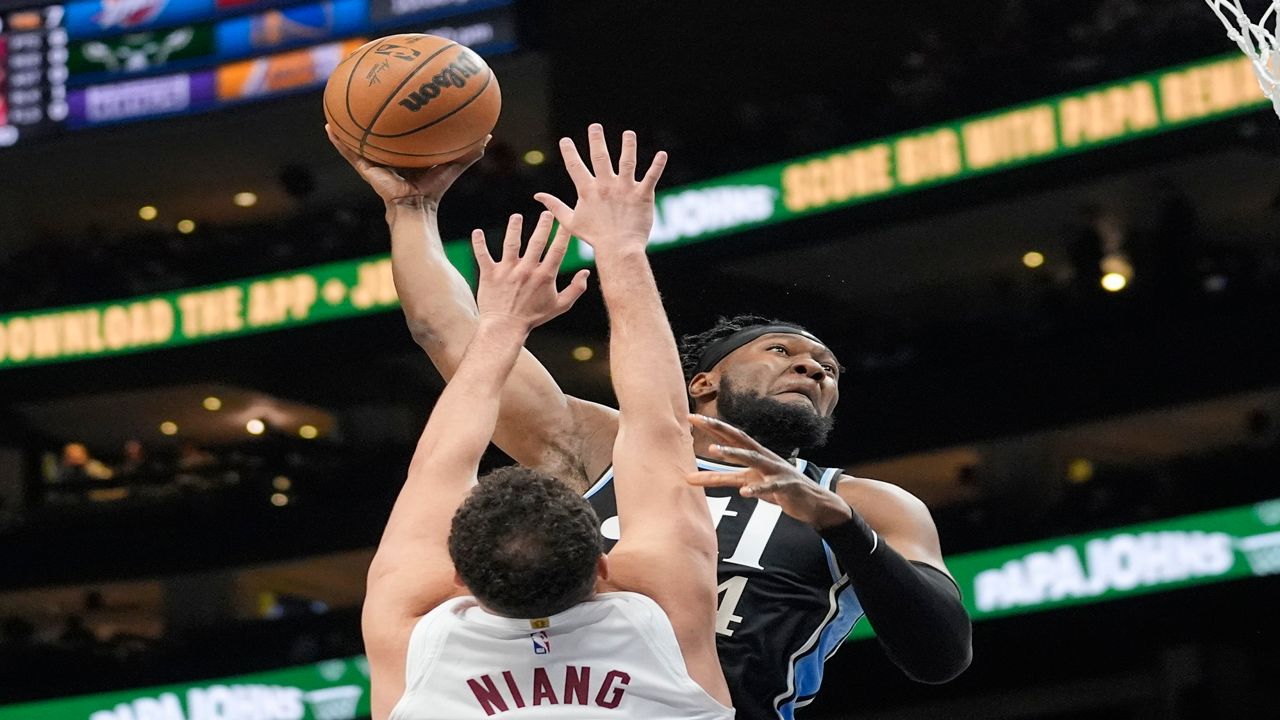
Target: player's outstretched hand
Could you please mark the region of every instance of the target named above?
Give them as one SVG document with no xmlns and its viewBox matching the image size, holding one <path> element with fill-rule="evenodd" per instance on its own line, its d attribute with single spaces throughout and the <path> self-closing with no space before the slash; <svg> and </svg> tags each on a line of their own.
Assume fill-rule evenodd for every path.
<svg viewBox="0 0 1280 720">
<path fill-rule="evenodd" d="M 599 252 L 619 248 L 646 246 L 654 218 L 655 189 L 667 162 L 666 151 L 659 151 L 642 178 L 636 181 L 637 147 L 636 133 L 630 130 L 623 132 L 621 149 L 616 173 L 602 127 L 599 123 L 588 126 L 588 135 L 591 169 L 587 168 L 572 140 L 566 137 L 561 139 L 559 145 L 566 169 L 577 191 L 577 204 L 572 208 L 558 198 L 546 193 L 538 193 L 533 197 L 554 213 L 556 219 L 573 234 L 594 247 Z"/>
<path fill-rule="evenodd" d="M 407 201 L 437 204 L 459 176 L 484 155 L 484 145 L 453 161 L 422 169 L 394 169 L 376 164 L 362 157 L 338 140 L 330 126 L 326 124 L 325 129 L 330 141 L 338 151 L 387 204 Z"/>
<path fill-rule="evenodd" d="M 589 270 L 579 271 L 564 291 L 557 290 L 557 275 L 567 247 L 569 235 L 562 227 L 548 246 L 553 220 L 552 213 L 543 211 L 529 239 L 524 254 L 520 252 L 523 219 L 518 213 L 510 217 L 503 244 L 501 257 L 496 260 L 491 257 L 482 230 L 473 230 L 471 239 L 480 274 L 477 303 L 481 318 L 514 320 L 526 329 L 532 329 L 566 312 L 586 290 Z"/>
<path fill-rule="evenodd" d="M 706 433 L 717 442 L 710 446 L 710 453 L 720 460 L 744 466 L 743 471 L 694 471 L 686 477 L 690 484 L 705 487 L 737 487 L 743 497 L 753 497 L 779 505 L 787 515 L 820 529 L 849 521 L 851 514 L 850 506 L 835 493 L 821 487 L 804 475 L 793 465 L 758 443 L 743 431 L 721 420 L 698 414 L 689 414 L 693 427 Z"/>
</svg>

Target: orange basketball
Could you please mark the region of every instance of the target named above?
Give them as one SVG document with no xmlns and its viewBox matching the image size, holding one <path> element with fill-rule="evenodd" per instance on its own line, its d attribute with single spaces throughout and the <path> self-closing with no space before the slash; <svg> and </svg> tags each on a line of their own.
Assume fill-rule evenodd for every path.
<svg viewBox="0 0 1280 720">
<path fill-rule="evenodd" d="M 395 167 L 426 167 L 454 160 L 481 144 L 496 124 L 502 103 L 497 79 L 482 58 L 470 49 L 448 39 L 424 34 L 398 34 L 371 41 L 344 59 L 329 77 L 324 92 L 324 113 L 338 140 L 372 162 Z"/>
</svg>

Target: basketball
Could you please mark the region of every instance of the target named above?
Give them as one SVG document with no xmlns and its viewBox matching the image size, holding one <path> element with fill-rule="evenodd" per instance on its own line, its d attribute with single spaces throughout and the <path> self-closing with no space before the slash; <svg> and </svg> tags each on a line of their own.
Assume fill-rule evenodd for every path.
<svg viewBox="0 0 1280 720">
<path fill-rule="evenodd" d="M 339 140 L 368 160 L 385 166 L 414 168 L 427 167 L 454 160 L 483 143 L 497 121 L 502 104 L 498 81 L 484 60 L 469 48 L 447 39 L 425 34 L 398 34 L 370 41 L 345 58 L 329 76 L 323 98 L 325 116 Z"/>
</svg>

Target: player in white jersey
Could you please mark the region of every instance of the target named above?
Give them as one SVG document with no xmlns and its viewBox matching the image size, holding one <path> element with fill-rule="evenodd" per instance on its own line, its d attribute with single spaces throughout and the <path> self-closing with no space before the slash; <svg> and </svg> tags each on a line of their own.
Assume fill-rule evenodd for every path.
<svg viewBox="0 0 1280 720">
<path fill-rule="evenodd" d="M 636 138 L 626 132 L 615 172 L 599 125 L 590 128 L 590 172 L 568 138 L 560 146 L 579 197 L 573 209 L 551 196 L 539 196 L 570 231 L 594 247 L 611 324 L 611 364 L 621 415 L 613 454 L 618 512 L 629 532 L 605 558 L 595 515 L 585 500 L 550 477 L 520 466 L 499 469 L 477 481 L 477 469 L 498 420 L 500 394 L 530 330 L 566 311 L 586 288 L 585 270 L 559 293 L 555 278 L 569 238 L 564 231 L 548 246 L 553 214 L 543 213 L 522 257 L 520 216 L 508 223 L 501 259 L 494 262 L 478 229 L 471 237 L 480 271 L 477 327 L 458 368 L 430 416 L 369 572 L 362 622 L 372 679 L 372 713 L 375 720 L 466 720 L 470 718 L 678 718 L 722 720 L 734 717 L 715 646 L 716 540 L 703 492 L 684 481 L 695 464 L 680 360 L 644 251 L 653 219 L 654 188 L 667 158 L 660 152 L 641 181 L 635 180 Z M 361 173 L 395 175 L 366 165 Z"/>
</svg>

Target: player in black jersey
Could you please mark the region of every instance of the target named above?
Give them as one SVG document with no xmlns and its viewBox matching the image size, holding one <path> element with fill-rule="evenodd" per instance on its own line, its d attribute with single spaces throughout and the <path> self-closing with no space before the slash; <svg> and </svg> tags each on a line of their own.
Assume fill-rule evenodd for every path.
<svg viewBox="0 0 1280 720">
<path fill-rule="evenodd" d="M 839 364 L 827 346 L 800 326 L 747 317 L 723 321 L 706 333 L 685 338 L 685 367 L 695 412 L 742 426 L 760 442 L 715 419 L 695 420 L 694 446 L 708 485 L 708 500 L 720 543 L 718 637 L 721 659 L 739 718 L 790 718 L 818 692 L 824 663 L 864 613 L 890 658 L 911 677 L 924 682 L 946 682 L 967 667 L 971 655 L 969 621 L 944 564 L 934 522 L 923 503 L 897 486 L 817 467 L 798 457 L 799 449 L 822 445 L 838 398 Z M 467 164 L 451 164 L 399 174 L 380 168 L 356 167 L 386 203 L 396 287 L 412 334 L 446 380 L 453 376 L 478 320 L 470 287 L 445 256 L 436 218 L 441 197 Z M 564 394 L 544 367 L 526 349 L 504 385 L 494 443 L 521 464 L 542 470 L 586 494 L 600 516 L 605 539 L 617 540 L 619 527 L 612 506 L 611 455 L 618 428 L 617 410 Z"/>
</svg>

